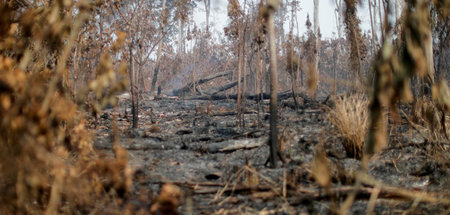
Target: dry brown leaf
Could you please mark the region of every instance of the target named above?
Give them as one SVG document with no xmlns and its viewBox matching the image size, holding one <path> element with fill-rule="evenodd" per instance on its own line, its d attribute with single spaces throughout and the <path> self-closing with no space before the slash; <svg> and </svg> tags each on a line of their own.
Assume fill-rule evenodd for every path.
<svg viewBox="0 0 450 215">
<path fill-rule="evenodd" d="M 326 188 L 330 186 L 331 182 L 331 177 L 330 175 L 331 171 L 329 166 L 329 162 L 326 156 L 325 149 L 324 151 L 323 146 L 319 146 L 317 147 L 315 155 L 312 168 L 312 172 L 311 172 L 316 182 L 321 186 Z"/>
</svg>

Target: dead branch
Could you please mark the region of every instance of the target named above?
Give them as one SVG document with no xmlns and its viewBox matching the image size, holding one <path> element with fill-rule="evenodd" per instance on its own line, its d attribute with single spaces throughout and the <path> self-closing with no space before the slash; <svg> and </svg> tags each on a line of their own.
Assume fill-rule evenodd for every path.
<svg viewBox="0 0 450 215">
<path fill-rule="evenodd" d="M 222 77 L 227 76 L 232 74 L 232 71 L 226 71 L 228 72 L 217 73 L 219 74 L 214 74 L 210 76 L 200 79 L 197 81 L 186 84 L 186 85 L 179 89 L 174 90 L 172 93 L 173 96 L 180 96 L 185 94 L 191 91 L 195 84 L 197 86 L 208 82 L 215 79 Z"/>
<path fill-rule="evenodd" d="M 238 82 L 236 81 L 232 81 L 234 82 L 231 82 L 227 84 L 217 87 L 215 87 L 205 90 L 205 94 L 209 95 L 213 95 L 227 90 L 232 88 L 238 85 Z"/>
<path fill-rule="evenodd" d="M 380 181 L 377 180 L 371 176 L 364 173 L 360 173 L 356 175 L 364 185 L 365 184 L 375 187 L 380 187 L 381 191 L 380 196 L 383 194 L 390 196 L 403 198 L 409 200 L 413 201 L 417 201 L 429 203 L 433 203 L 450 204 L 450 198 L 443 196 L 439 196 L 436 194 L 427 193 L 426 191 L 417 189 L 409 190 L 404 188 L 400 188 L 384 184 Z"/>
</svg>

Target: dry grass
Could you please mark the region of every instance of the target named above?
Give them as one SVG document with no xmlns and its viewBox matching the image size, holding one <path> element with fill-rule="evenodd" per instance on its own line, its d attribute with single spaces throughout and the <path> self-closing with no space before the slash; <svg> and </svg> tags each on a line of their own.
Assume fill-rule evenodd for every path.
<svg viewBox="0 0 450 215">
<path fill-rule="evenodd" d="M 115 159 L 99 155 L 93 149 L 91 131 L 87 129 L 84 109 L 71 98 L 67 63 L 71 48 L 82 25 L 89 15 L 91 6 L 88 1 L 79 1 L 73 5 L 57 1 L 50 5 L 33 8 L 23 8 L 28 12 L 13 8 L 0 1 L 0 67 L 0 151 L 0 214 L 124 214 L 121 202 L 130 192 L 132 183 L 133 171 L 128 165 L 127 151 L 119 147 L 114 148 Z M 84 103 L 88 90 L 96 94 L 95 108 L 100 109 L 109 101 L 113 92 L 123 90 L 125 84 L 117 81 L 108 53 L 103 53 L 98 65 L 97 78 L 89 81 L 89 88 L 83 94 L 80 104 Z M 79 10 L 78 15 L 72 18 L 69 13 L 57 13 L 68 10 Z M 13 21 L 14 15 L 20 17 L 18 24 Z M 54 66 L 46 62 L 57 62 Z"/>
<path fill-rule="evenodd" d="M 368 101 L 363 95 L 359 94 L 354 94 L 356 95 L 345 96 L 336 99 L 335 103 L 335 107 L 328 113 L 328 118 L 332 124 L 336 127 L 339 134 L 343 140 L 343 144 L 348 156 L 353 157 L 360 159 L 362 156 L 362 151 L 367 130 L 369 121 L 368 118 Z"/>
<path fill-rule="evenodd" d="M 443 151 L 447 150 L 449 141 L 448 137 L 449 129 L 448 121 L 444 109 L 440 106 L 426 97 L 421 97 L 414 104 L 412 113 L 413 117 L 413 127 L 421 133 L 428 143 L 432 144 L 434 151 Z"/>
</svg>

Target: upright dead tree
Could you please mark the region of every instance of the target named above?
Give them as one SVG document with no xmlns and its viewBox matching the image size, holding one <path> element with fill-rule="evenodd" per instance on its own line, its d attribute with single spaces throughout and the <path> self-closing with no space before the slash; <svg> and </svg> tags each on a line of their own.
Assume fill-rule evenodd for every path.
<svg viewBox="0 0 450 215">
<path fill-rule="evenodd" d="M 133 3 L 123 2 L 123 4 L 115 3 L 110 5 L 110 6 L 115 18 L 110 20 L 113 22 L 110 26 L 118 31 L 126 30 L 128 44 L 127 49 L 123 54 L 127 58 L 129 69 L 130 92 L 132 102 L 133 128 L 138 127 L 139 98 L 140 90 L 144 85 L 144 75 L 143 73 L 151 57 L 153 52 L 158 45 L 158 41 L 162 38 L 162 34 L 160 35 L 157 26 L 158 23 L 148 18 L 154 16 L 153 6 L 145 1 L 138 1 L 140 2 Z"/>
<path fill-rule="evenodd" d="M 385 24 L 383 20 L 382 9 L 381 11 L 382 6 L 382 2 L 379 0 L 378 1 L 378 15 L 380 27 L 381 35 L 381 41 L 384 41 L 385 35 L 385 30 L 384 32 Z M 384 2 L 383 3 L 384 5 Z"/>
<path fill-rule="evenodd" d="M 265 7 L 263 12 L 261 13 L 265 18 L 269 36 L 270 65 L 270 135 L 269 139 L 270 149 L 270 155 L 269 160 L 273 168 L 277 168 L 277 156 L 280 156 L 277 143 L 277 132 L 278 134 L 277 125 L 278 116 L 277 91 L 278 88 L 277 83 L 277 54 L 275 40 L 274 18 L 274 14 L 277 9 L 279 4 L 279 0 L 268 0 Z"/>
<path fill-rule="evenodd" d="M 238 97 L 237 102 L 237 108 L 239 125 L 243 127 L 244 123 L 242 114 L 243 110 L 243 97 L 242 95 L 244 91 L 243 83 L 242 82 L 245 77 L 245 46 L 246 22 L 245 11 L 241 7 L 238 0 L 229 0 L 227 8 L 228 12 L 228 17 L 230 18 L 230 22 L 229 26 L 224 29 L 226 35 L 236 41 L 235 46 L 235 50 L 237 50 L 238 61 L 237 76 L 237 81 L 238 85 L 237 92 Z"/>
<path fill-rule="evenodd" d="M 138 108 L 139 102 L 138 98 L 136 94 L 136 84 L 135 77 L 136 77 L 134 65 L 134 60 L 132 51 L 133 49 L 134 43 L 132 40 L 129 45 L 129 72 L 130 86 L 132 105 L 132 128 L 137 128 L 138 124 Z"/>
<path fill-rule="evenodd" d="M 319 71 L 318 64 L 319 60 L 320 44 L 320 34 L 319 15 L 319 0 L 314 0 L 314 33 L 315 37 L 314 60 L 314 70 L 310 73 L 316 73 L 314 74 L 315 78 L 314 81 L 315 81 L 314 85 L 315 85 L 314 89 L 317 90 L 319 82 Z M 314 94 L 315 96 L 315 91 Z"/>
<path fill-rule="evenodd" d="M 351 66 L 354 70 L 353 78 L 353 82 L 356 83 L 359 81 L 359 86 L 362 86 L 365 82 L 362 75 L 362 64 L 361 60 L 364 56 L 366 54 L 361 51 L 366 50 L 361 47 L 365 44 L 361 42 L 361 30 L 359 26 L 360 22 L 359 18 L 357 16 L 357 0 L 344 0 L 346 5 L 345 14 L 345 25 L 346 29 L 347 37 L 350 43 L 351 48 L 350 55 L 350 60 Z M 352 88 L 355 89 L 355 87 Z"/>
<path fill-rule="evenodd" d="M 209 32 L 209 24 L 210 10 L 211 0 L 203 0 L 205 8 L 206 16 L 206 32 Z"/>
<path fill-rule="evenodd" d="M 377 19 L 377 11 L 376 13 L 377 9 L 376 11 L 377 5 L 376 0 L 372 0 L 374 1 L 370 1 L 372 10 L 373 19 L 373 23 L 374 29 L 379 29 L 378 28 Z M 378 34 L 376 39 L 378 40 Z M 381 31 L 383 30 L 381 29 L 380 29 Z M 374 30 L 376 31 L 378 30 Z M 381 26 L 381 23 L 380 24 Z"/>
<path fill-rule="evenodd" d="M 305 23 L 307 30 L 307 40 L 303 43 L 303 47 L 302 48 L 304 51 L 306 55 L 305 54 L 306 65 L 305 65 L 308 71 L 307 87 L 310 95 L 314 98 L 315 96 L 316 90 L 318 85 L 317 84 L 317 75 L 315 67 L 315 65 L 316 59 L 315 61 L 316 53 L 318 52 L 316 44 L 317 43 L 316 36 L 313 30 L 312 28 L 311 30 L 312 24 L 308 14 L 306 19 L 306 23 Z"/>
<path fill-rule="evenodd" d="M 180 54 L 184 53 L 184 39 L 183 35 L 184 31 L 184 26 L 188 18 L 188 13 L 190 9 L 189 4 L 190 4 L 190 0 L 178 0 L 180 1 L 175 1 L 176 9 L 176 18 L 178 22 L 178 54 L 181 56 Z"/>
<path fill-rule="evenodd" d="M 335 13 L 336 26 L 338 35 L 338 38 L 342 38 L 342 22 L 343 24 L 342 17 L 342 0 L 336 0 L 335 2 L 336 6 Z"/>
<path fill-rule="evenodd" d="M 242 21 L 239 22 L 238 36 L 239 40 L 238 61 L 238 109 L 238 117 L 240 122 L 239 125 L 243 125 L 243 114 L 242 116 L 243 110 L 243 96 L 242 92 L 244 87 L 242 81 L 243 76 L 245 76 L 244 72 L 245 68 L 244 60 L 244 56 L 245 36 L 244 38 L 245 31 L 242 25 Z"/>
<path fill-rule="evenodd" d="M 165 29 L 165 25 L 167 24 L 166 5 L 166 0 L 163 0 L 162 7 L 161 15 L 160 24 L 161 37 L 158 43 L 158 48 L 157 52 L 156 63 L 153 75 L 151 86 L 150 94 L 153 94 L 156 88 L 156 84 L 158 75 L 160 68 L 161 63 L 160 62 L 162 47 L 162 39 L 164 35 Z"/>
<path fill-rule="evenodd" d="M 298 1 L 292 1 L 291 4 L 291 19 L 289 25 L 289 30 L 287 43 L 286 48 L 286 52 L 287 57 L 286 58 L 286 69 L 291 78 L 291 88 L 295 106 L 297 109 L 299 106 L 299 104 L 297 100 L 297 94 L 296 92 L 297 88 L 297 84 L 299 76 L 301 64 L 301 59 L 299 58 L 297 53 L 295 53 L 293 29 L 297 15 L 296 13 Z"/>
<path fill-rule="evenodd" d="M 374 53 L 372 53 L 375 57 L 376 51 L 376 45 L 375 41 L 376 35 L 374 25 L 374 21 L 372 13 L 371 0 L 368 0 L 369 12 L 370 18 L 371 30 L 372 36 L 371 40 L 372 44 L 372 52 Z"/>
</svg>

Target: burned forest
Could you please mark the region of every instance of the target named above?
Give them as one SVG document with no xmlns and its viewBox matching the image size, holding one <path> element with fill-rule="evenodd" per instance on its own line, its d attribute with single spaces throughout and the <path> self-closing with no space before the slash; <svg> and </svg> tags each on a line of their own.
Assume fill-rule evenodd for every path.
<svg viewBox="0 0 450 215">
<path fill-rule="evenodd" d="M 0 215 L 19 214 L 150 214 L 217 214 L 450 214 L 450 2 L 446 0 L 312 0 L 110 0 L 0 0 Z"/>
</svg>

